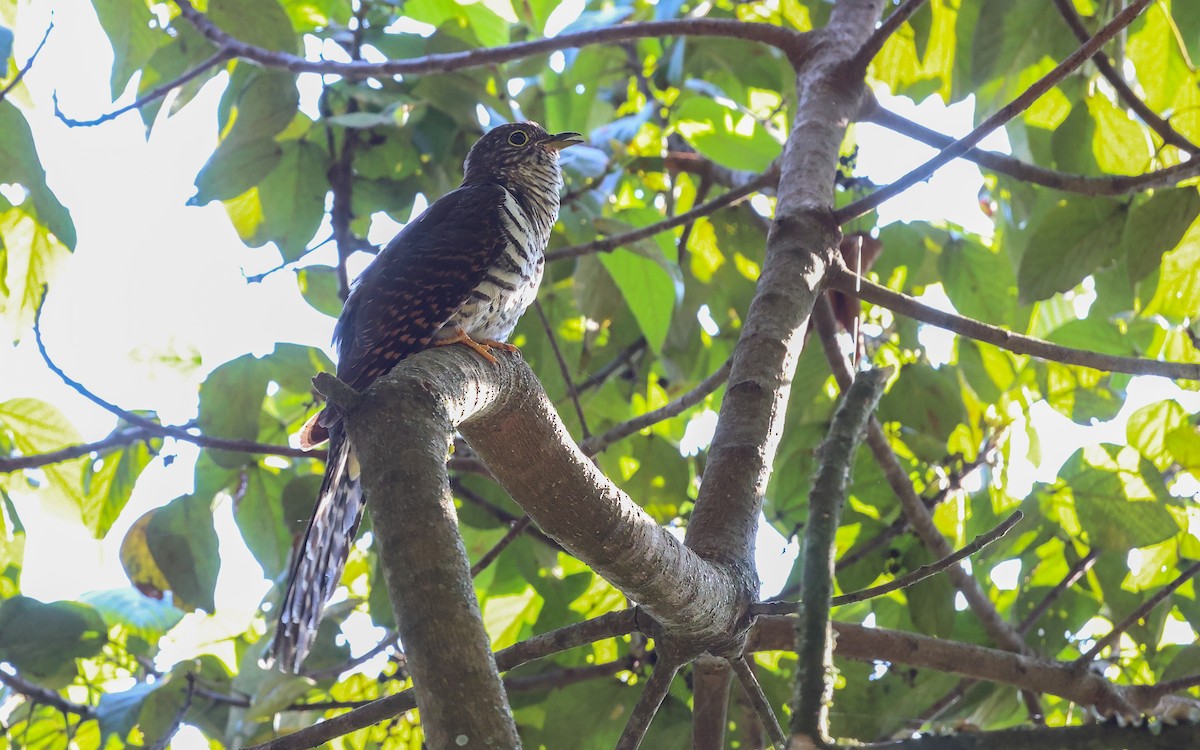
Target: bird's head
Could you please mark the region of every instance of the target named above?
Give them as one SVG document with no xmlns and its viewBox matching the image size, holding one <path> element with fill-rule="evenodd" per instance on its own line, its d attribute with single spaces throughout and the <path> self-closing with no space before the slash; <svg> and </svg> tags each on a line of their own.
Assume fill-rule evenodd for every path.
<svg viewBox="0 0 1200 750">
<path fill-rule="evenodd" d="M 551 180 L 556 190 L 560 181 L 558 164 L 559 152 L 566 147 L 584 142 L 583 136 L 576 132 L 549 133 L 535 122 L 521 122 L 498 126 L 481 137 L 470 149 L 464 165 L 464 184 L 477 184 L 495 182 L 520 186 Z"/>
</svg>

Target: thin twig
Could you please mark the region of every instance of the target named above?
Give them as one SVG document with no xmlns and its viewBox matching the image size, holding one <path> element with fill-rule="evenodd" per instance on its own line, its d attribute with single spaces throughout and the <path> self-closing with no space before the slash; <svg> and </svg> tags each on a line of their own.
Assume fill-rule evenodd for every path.
<svg viewBox="0 0 1200 750">
<path fill-rule="evenodd" d="M 595 372 L 575 384 L 575 389 L 579 394 L 591 388 L 597 388 L 603 385 L 613 375 L 630 365 L 631 361 L 646 350 L 648 344 L 644 337 L 639 336 L 635 341 L 624 349 L 612 360 Z"/>
<path fill-rule="evenodd" d="M 470 503 L 482 509 L 501 522 L 511 526 L 519 521 L 521 517 L 507 511 L 503 508 L 493 503 L 463 484 L 459 478 L 452 477 L 450 483 L 453 493 L 462 500 Z M 536 540 L 556 551 L 564 551 L 560 545 L 542 532 L 536 526 L 528 525 L 523 531 Z"/>
<path fill-rule="evenodd" d="M 399 637 L 398 633 L 392 630 L 372 648 L 360 655 L 338 664 L 318 670 L 308 670 L 301 672 L 304 676 L 319 682 L 327 678 L 335 677 L 368 661 L 397 643 Z"/>
<path fill-rule="evenodd" d="M 534 308 L 546 334 L 559 367 L 566 387 L 568 396 L 572 402 L 581 426 L 582 439 L 587 440 L 591 435 L 583 408 L 580 401 L 578 391 L 574 384 L 572 374 L 558 343 L 557 338 L 539 300 L 534 299 Z"/>
<path fill-rule="evenodd" d="M 646 413 L 615 426 L 602 434 L 583 441 L 579 445 L 580 449 L 585 455 L 594 456 L 613 444 L 648 427 L 679 415 L 688 409 L 698 404 L 723 385 L 728 378 L 731 366 L 731 360 L 726 360 L 719 368 L 690 390 L 659 408 Z"/>
<path fill-rule="evenodd" d="M 996 172 L 1026 182 L 1067 192 L 1099 196 L 1116 196 L 1173 186 L 1180 182 L 1200 175 L 1200 159 L 1193 159 L 1140 175 L 1120 175 L 1090 176 L 1062 172 L 1023 162 L 1010 156 L 973 147 L 964 154 L 964 158 Z M 885 109 L 877 103 L 863 119 L 939 149 L 944 148 L 954 142 L 953 138 Z"/>
<path fill-rule="evenodd" d="M 239 40 L 217 26 L 205 15 L 197 11 L 188 0 L 174 0 L 182 17 L 189 21 L 201 34 L 220 47 L 228 47 L 235 56 L 252 61 L 265 67 L 286 69 L 290 71 L 341 75 L 351 79 L 450 72 L 470 68 L 487 66 L 567 49 L 645 38 L 660 38 L 666 36 L 716 36 L 763 43 L 780 49 L 792 60 L 799 60 L 810 46 L 812 35 L 770 24 L 745 23 L 731 19 L 692 18 L 619 24 L 513 44 L 375 63 L 361 61 L 339 62 L 324 60 L 309 60 L 294 54 L 264 49 Z"/>
<path fill-rule="evenodd" d="M 1097 51 L 1091 58 L 1100 73 L 1111 85 L 1119 98 L 1143 120 L 1147 126 L 1161 137 L 1165 143 L 1175 146 L 1193 155 L 1200 153 L 1200 149 L 1172 127 L 1168 121 L 1157 114 L 1131 88 L 1103 51 Z M 1071 0 L 1053 0 L 1055 6 L 1079 42 L 1086 42 L 1090 36 Z"/>
<path fill-rule="evenodd" d="M 174 89 L 191 81 L 214 67 L 232 59 L 233 55 L 226 49 L 219 49 L 216 53 L 194 67 L 172 80 L 153 89 L 129 104 L 90 120 L 77 120 L 69 117 L 60 109 L 56 90 L 52 95 L 54 113 L 57 118 L 69 127 L 92 127 L 112 120 L 130 111 L 138 109 L 164 96 Z"/>
<path fill-rule="evenodd" d="M 127 446 L 142 441 L 149 441 L 160 436 L 159 434 L 141 427 L 132 427 L 127 429 L 115 431 L 107 437 L 98 441 L 69 446 L 45 453 L 8 457 L 0 457 L 0 474 L 41 467 L 93 454 L 113 448 Z"/>
<path fill-rule="evenodd" d="M 1012 352 L 1070 365 L 1077 365 L 1110 372 L 1145 375 L 1157 375 L 1175 379 L 1200 380 L 1200 365 L 1148 359 L 1139 357 L 1123 357 L 1057 345 L 1037 338 L 1021 334 L 954 313 L 937 310 L 910 297 L 877 284 L 855 274 L 843 265 L 838 264 L 831 267 L 828 279 L 830 288 L 856 295 L 862 299 L 908 317 Z"/>
<path fill-rule="evenodd" d="M 1116 642 L 1127 629 L 1149 614 L 1156 606 L 1167 598 L 1182 585 L 1187 582 L 1200 571 L 1200 561 L 1191 565 L 1181 573 L 1171 582 L 1158 591 L 1113 627 L 1109 633 L 1096 641 L 1092 647 L 1074 661 L 1074 665 L 1078 667 L 1090 662 L 1103 650 Z"/>
<path fill-rule="evenodd" d="M 645 736 L 650 724 L 668 693 L 674 677 L 682 665 L 677 661 L 660 654 L 652 673 L 647 681 L 643 692 L 631 713 L 629 720 L 614 750 L 637 750 Z"/>
<path fill-rule="evenodd" d="M 1096 34 L 1044 76 L 962 138 L 955 141 L 932 158 L 894 182 L 834 212 L 834 219 L 839 224 L 844 224 L 866 214 L 886 201 L 927 178 L 942 166 L 964 154 L 989 134 L 1026 109 L 1096 52 L 1110 39 L 1131 23 L 1152 0 L 1131 0 L 1130 4 Z"/>
<path fill-rule="evenodd" d="M 124 409 L 98 396 L 81 383 L 71 378 L 50 358 L 41 335 L 40 320 L 45 301 L 46 294 L 44 288 L 42 300 L 36 309 L 33 329 L 36 345 L 45 364 L 62 382 L 92 402 L 128 423 L 160 436 L 171 437 L 204 447 L 245 453 L 275 455 L 297 458 L 324 458 L 323 451 L 308 452 L 287 446 L 264 444 L 252 441 L 230 439 L 194 434 L 182 427 L 165 425 Z"/>
<path fill-rule="evenodd" d="M 24 696 L 32 702 L 45 704 L 65 713 L 71 713 L 86 718 L 93 718 L 95 711 L 94 707 L 69 701 L 54 691 L 28 681 L 17 674 L 11 674 L 0 667 L 0 683 L 17 693 Z"/>
<path fill-rule="evenodd" d="M 922 566 L 885 584 L 832 597 L 831 604 L 836 607 L 880 597 L 890 592 L 907 588 L 935 575 L 945 569 L 976 553 L 1005 535 L 1024 517 L 1021 511 L 1016 511 L 992 530 L 978 536 L 973 541 L 956 551 L 934 562 Z M 798 603 L 773 601 L 753 605 L 750 610 L 754 614 L 788 614 L 798 611 Z"/>
<path fill-rule="evenodd" d="M 1041 600 L 1017 626 L 1017 633 L 1024 636 L 1058 598 L 1077 583 L 1098 560 L 1098 553 L 1094 550 L 1090 550 L 1087 554 L 1073 565 L 1066 576 L 1052 589 Z"/>
<path fill-rule="evenodd" d="M 906 0 L 903 4 L 892 12 L 879 26 L 854 57 L 852 64 L 857 70 L 865 72 L 866 68 L 882 48 L 888 39 L 918 10 L 925 0 Z"/>
<path fill-rule="evenodd" d="M 508 546 L 528 528 L 532 520 L 527 514 L 514 522 L 504 536 L 473 565 L 470 570 L 472 577 L 476 577 L 494 562 L 503 550 Z"/>
<path fill-rule="evenodd" d="M 164 734 L 151 746 L 150 750 L 166 750 L 174 736 L 182 724 L 191 705 L 196 687 L 195 682 L 196 678 L 194 672 L 186 672 L 185 676 L 187 684 L 182 703 Z"/>
<path fill-rule="evenodd" d="M 54 27 L 54 23 L 52 19 L 44 33 L 42 38 L 37 46 L 26 62 L 17 72 L 12 80 L 0 90 L 0 102 L 4 101 L 7 96 L 20 82 L 32 67 L 36 59 L 46 43 L 51 31 Z M 53 20 L 53 13 L 51 17 Z"/>
<path fill-rule="evenodd" d="M 779 750 L 783 750 L 787 747 L 788 741 L 775 713 L 748 661 L 743 656 L 729 660 L 735 674 L 758 717 L 771 739 L 772 745 Z"/>
<path fill-rule="evenodd" d="M 766 186 L 774 184 L 778 179 L 778 172 L 773 166 L 761 175 L 740 187 L 732 189 L 718 197 L 682 213 L 642 228 L 546 253 L 547 261 L 563 260 L 601 252 L 609 252 L 621 246 L 635 242 L 688 223 L 726 207 L 734 205 Z"/>
</svg>

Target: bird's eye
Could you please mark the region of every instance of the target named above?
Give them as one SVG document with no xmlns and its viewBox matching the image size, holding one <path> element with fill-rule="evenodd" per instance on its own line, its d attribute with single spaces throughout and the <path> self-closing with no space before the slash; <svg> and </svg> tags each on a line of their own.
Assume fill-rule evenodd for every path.
<svg viewBox="0 0 1200 750">
<path fill-rule="evenodd" d="M 523 131 L 518 130 L 510 134 L 508 141 L 511 145 L 518 146 L 523 146 L 527 144 L 529 139 L 527 134 Z"/>
</svg>

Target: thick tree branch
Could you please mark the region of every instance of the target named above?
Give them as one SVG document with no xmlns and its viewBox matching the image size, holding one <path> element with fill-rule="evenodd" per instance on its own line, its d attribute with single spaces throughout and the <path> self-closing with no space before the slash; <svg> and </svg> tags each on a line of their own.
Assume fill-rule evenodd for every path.
<svg viewBox="0 0 1200 750">
<path fill-rule="evenodd" d="M 1106 53 L 1101 50 L 1095 53 L 1091 59 L 1100 73 L 1112 86 L 1118 97 L 1143 120 L 1150 129 L 1160 136 L 1164 142 L 1195 156 L 1200 153 L 1200 148 L 1172 128 L 1168 121 L 1158 115 L 1135 93 L 1112 63 Z M 1071 0 L 1053 0 L 1055 6 L 1071 31 L 1079 42 L 1086 42 L 1090 36 Z"/>
<path fill-rule="evenodd" d="M 243 42 L 217 26 L 205 15 L 197 11 L 188 0 L 174 0 L 182 17 L 189 21 L 201 34 L 220 47 L 227 47 L 233 55 L 265 67 L 286 69 L 290 71 L 341 75 L 351 79 L 451 72 L 471 68 L 487 66 L 566 49 L 645 38 L 660 38 L 666 36 L 716 36 L 763 43 L 778 48 L 792 59 L 799 59 L 810 47 L 810 35 L 766 23 L 747 23 L 723 19 L 696 18 L 622 24 L 490 48 L 481 48 L 452 53 L 433 54 L 411 59 L 386 61 L 381 63 L 314 61 L 293 54 L 268 50 Z"/>
<path fill-rule="evenodd" d="M 0 102 L 3 102 L 7 96 L 20 82 L 24 77 L 32 68 L 33 64 L 45 45 L 54 26 L 53 20 L 48 25 L 39 43 L 25 63 L 17 72 L 14 76 L 0 91 Z"/>
<path fill-rule="evenodd" d="M 698 657 L 692 663 L 693 701 L 692 724 L 693 750 L 726 750 L 725 737 L 732 671 L 728 660 L 705 654 Z"/>
<path fill-rule="evenodd" d="M 781 158 L 775 222 L 769 233 L 762 272 L 733 356 L 730 374 L 699 495 L 684 541 L 704 558 L 719 562 L 741 580 L 743 606 L 749 606 L 757 592 L 757 577 L 751 553 L 762 500 L 779 443 L 792 380 L 803 341 L 802 332 L 838 246 L 839 230 L 832 218 L 833 180 L 846 125 L 860 109 L 863 90 L 860 79 L 847 80 L 843 73 L 850 54 L 862 47 L 879 17 L 883 0 L 844 0 L 835 6 L 821 41 L 799 69 L 796 82 L 797 106 L 792 130 Z"/>
<path fill-rule="evenodd" d="M 1200 175 L 1200 160 L 1194 159 L 1140 175 L 1127 176 L 1123 175 L 1093 176 L 1065 173 L 1026 163 L 1009 156 L 972 147 L 962 157 L 996 172 L 1026 182 L 1068 192 L 1100 196 L 1116 196 L 1174 186 L 1180 182 Z M 953 143 L 955 139 L 926 127 L 885 109 L 876 102 L 862 120 L 877 124 L 936 148 L 942 149 Z"/>
<path fill-rule="evenodd" d="M 819 465 L 810 495 L 810 506 L 803 548 L 802 602 L 796 623 L 798 666 L 793 707 L 792 729 L 819 747 L 833 743 L 828 733 L 828 710 L 833 698 L 832 632 L 829 618 L 834 579 L 835 539 L 845 503 L 853 462 L 865 428 L 881 397 L 891 369 L 876 369 L 859 372 L 834 413 L 827 437 L 818 450 Z"/>
<path fill-rule="evenodd" d="M 829 274 L 830 287 L 906 316 L 1015 353 L 1028 355 L 1065 364 L 1083 366 L 1103 371 L 1142 375 L 1156 375 L 1177 379 L 1200 380 L 1200 364 L 1193 364 L 1111 355 L 1063 346 L 994 326 L 957 314 L 935 309 L 901 293 L 893 291 L 857 275 L 840 263 Z"/>
<path fill-rule="evenodd" d="M 895 182 L 836 211 L 835 219 L 839 226 L 866 214 L 886 201 L 927 178 L 942 166 L 964 154 L 989 134 L 1026 109 L 1101 48 L 1106 42 L 1130 24 L 1152 0 L 1131 0 L 1128 5 L 1108 24 L 1048 73 L 962 138 L 957 140 L 922 165 L 912 170 Z"/>
</svg>

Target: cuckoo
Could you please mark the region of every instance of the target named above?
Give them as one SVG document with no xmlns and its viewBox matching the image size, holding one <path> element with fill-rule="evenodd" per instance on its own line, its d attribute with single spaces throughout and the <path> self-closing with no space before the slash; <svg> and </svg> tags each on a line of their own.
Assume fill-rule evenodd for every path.
<svg viewBox="0 0 1200 750">
<path fill-rule="evenodd" d="M 544 252 L 558 214 L 561 185 L 559 150 L 584 141 L 578 132 L 549 133 L 533 122 L 499 125 L 479 139 L 467 154 L 462 185 L 434 202 L 394 238 L 357 279 L 333 333 L 338 356 L 337 377 L 355 389 L 363 389 L 412 354 L 436 346 L 462 342 L 495 363 L 491 349 L 516 350 L 506 342 L 521 315 L 534 300 L 544 269 Z M 299 439 L 306 450 L 328 439 L 328 458 L 323 482 L 307 531 L 295 552 L 276 630 L 266 660 L 286 671 L 297 672 L 311 646 L 325 604 L 338 584 L 365 507 L 357 461 L 337 409 L 328 405 L 305 425 Z"/>
</svg>

